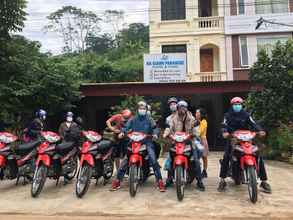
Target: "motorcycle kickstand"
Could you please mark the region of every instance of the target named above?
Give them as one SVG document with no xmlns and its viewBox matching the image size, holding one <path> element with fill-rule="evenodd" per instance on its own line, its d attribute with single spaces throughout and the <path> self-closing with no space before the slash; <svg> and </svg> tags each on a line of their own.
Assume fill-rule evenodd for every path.
<svg viewBox="0 0 293 220">
<path fill-rule="evenodd" d="M 16 187 L 18 185 L 20 177 L 18 175 L 16 182 Z"/>
<path fill-rule="evenodd" d="M 58 186 L 60 177 L 57 177 L 56 184 L 56 186 Z"/>
<path fill-rule="evenodd" d="M 103 185 L 105 186 L 109 181 L 108 180 L 104 178 L 103 181 Z"/>
</svg>

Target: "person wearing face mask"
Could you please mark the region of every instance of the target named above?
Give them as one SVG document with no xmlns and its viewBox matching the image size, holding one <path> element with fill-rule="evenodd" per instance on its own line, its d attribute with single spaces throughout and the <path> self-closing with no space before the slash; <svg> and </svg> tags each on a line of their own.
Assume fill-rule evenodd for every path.
<svg viewBox="0 0 293 220">
<path fill-rule="evenodd" d="M 222 125 L 223 126 L 222 130 L 222 134 L 224 138 L 229 138 L 230 134 L 237 130 L 253 130 L 259 132 L 261 136 L 265 136 L 266 134 L 260 126 L 256 123 L 248 112 L 243 109 L 243 104 L 244 100 L 240 97 L 235 97 L 230 100 L 231 107 L 227 113 L 225 113 L 224 118 Z M 218 187 L 218 191 L 223 192 L 226 187 L 225 177 L 226 179 L 229 169 L 229 165 L 232 154 L 232 146 L 230 141 L 227 141 L 227 145 L 225 147 L 225 152 L 221 164 L 220 177 L 221 179 Z M 263 159 L 260 155 L 258 158 L 259 172 L 259 177 L 261 181 L 260 187 L 264 188 L 264 192 L 271 193 L 271 188 L 267 181 L 267 175 Z"/>
<path fill-rule="evenodd" d="M 73 116 L 74 116 L 72 112 L 67 112 L 65 116 L 65 120 L 66 119 L 63 123 L 61 123 L 59 127 L 58 132 L 62 139 L 66 141 L 71 141 L 68 139 L 71 139 L 70 135 L 70 131 L 75 127 L 77 127 L 77 125 L 73 120 Z"/>
<path fill-rule="evenodd" d="M 168 99 L 168 105 L 171 113 L 166 119 L 166 125 L 168 128 L 170 120 L 173 114 L 174 115 L 176 113 L 177 109 L 177 103 L 178 101 L 176 97 L 172 97 Z"/>
<path fill-rule="evenodd" d="M 177 109 L 176 113 L 172 115 L 169 122 L 169 126 L 165 129 L 163 136 L 165 138 L 166 138 L 170 135 L 175 133 L 176 132 L 185 132 L 191 135 L 191 136 L 195 136 L 196 135 L 195 124 L 195 119 L 190 111 L 188 111 L 188 106 L 187 102 L 182 100 L 177 103 Z M 205 187 L 202 181 L 201 168 L 200 162 L 198 156 L 198 152 L 197 150 L 194 146 L 193 149 L 194 165 L 195 171 L 195 175 L 197 182 L 197 189 L 201 191 L 205 191 Z M 172 166 L 170 166 L 172 170 L 171 169 L 168 174 L 168 178 L 166 181 L 167 186 L 171 180 L 172 177 L 174 172 L 172 168 Z M 189 145 L 193 146 L 191 141 L 190 141 Z M 171 161 L 173 161 L 173 158 L 171 158 Z"/>
<path fill-rule="evenodd" d="M 35 115 L 37 116 L 33 119 L 33 120 L 29 125 L 27 129 L 27 134 L 30 141 L 36 140 L 39 136 L 41 131 L 43 131 L 45 126 L 44 123 L 46 119 L 47 115 L 47 112 L 45 110 L 41 109 L 37 111 Z"/>
<path fill-rule="evenodd" d="M 123 138 L 129 131 L 136 132 L 140 132 L 144 133 L 148 135 L 152 135 L 154 138 L 158 138 L 158 133 L 156 133 L 156 126 L 147 114 L 147 105 L 143 100 L 138 103 L 137 115 L 127 122 L 126 126 L 122 130 L 122 131 L 119 135 L 120 138 Z M 156 179 L 157 185 L 161 193 L 165 191 L 165 187 L 163 182 L 159 164 L 156 157 L 155 152 L 153 141 L 149 139 L 146 139 L 145 142 L 147 149 L 151 165 L 153 168 Z M 127 170 L 128 164 L 128 158 L 125 158 L 121 164 L 118 170 L 116 179 L 113 180 L 112 185 L 112 192 L 120 188 L 120 184 Z"/>
</svg>

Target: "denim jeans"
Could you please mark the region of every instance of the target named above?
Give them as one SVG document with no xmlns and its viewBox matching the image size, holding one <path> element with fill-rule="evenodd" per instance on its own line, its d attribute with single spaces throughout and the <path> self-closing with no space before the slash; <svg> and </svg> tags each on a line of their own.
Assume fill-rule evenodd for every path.
<svg viewBox="0 0 293 220">
<path fill-rule="evenodd" d="M 155 176 L 157 181 L 162 180 L 162 174 L 161 176 L 160 166 L 157 160 L 155 152 L 154 145 L 152 142 L 147 140 L 142 143 L 146 145 L 146 146 L 149 157 L 150 164 L 153 168 Z M 117 175 L 117 179 L 121 181 L 122 181 L 123 178 L 128 168 L 128 163 L 129 159 L 127 156 L 122 162 L 118 170 Z"/>
</svg>

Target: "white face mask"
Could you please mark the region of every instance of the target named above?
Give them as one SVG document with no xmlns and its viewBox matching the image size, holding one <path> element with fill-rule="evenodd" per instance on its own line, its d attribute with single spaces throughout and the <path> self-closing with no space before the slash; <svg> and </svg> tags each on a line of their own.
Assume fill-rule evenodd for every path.
<svg viewBox="0 0 293 220">
<path fill-rule="evenodd" d="M 140 116 L 145 116 L 147 112 L 145 109 L 140 109 L 139 108 L 138 113 Z"/>
<path fill-rule="evenodd" d="M 170 104 L 170 108 L 171 112 L 176 112 L 177 110 L 177 105 L 176 104 L 172 104 L 171 106 Z"/>
<path fill-rule="evenodd" d="M 73 118 L 71 117 L 67 117 L 66 120 L 68 122 L 72 122 L 73 120 Z"/>
<path fill-rule="evenodd" d="M 45 120 L 46 119 L 46 115 L 43 115 L 42 118 L 42 120 Z"/>
</svg>

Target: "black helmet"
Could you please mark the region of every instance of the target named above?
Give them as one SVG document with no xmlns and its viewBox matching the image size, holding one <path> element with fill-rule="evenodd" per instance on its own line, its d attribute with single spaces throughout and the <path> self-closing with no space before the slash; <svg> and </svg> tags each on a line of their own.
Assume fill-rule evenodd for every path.
<svg viewBox="0 0 293 220">
<path fill-rule="evenodd" d="M 75 120 L 76 123 L 81 126 L 83 125 L 83 119 L 81 117 L 77 117 Z"/>
<path fill-rule="evenodd" d="M 175 103 L 179 102 L 178 101 L 176 97 L 172 97 L 168 99 L 168 105 L 169 105 L 174 102 Z"/>
</svg>

